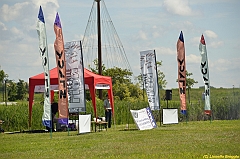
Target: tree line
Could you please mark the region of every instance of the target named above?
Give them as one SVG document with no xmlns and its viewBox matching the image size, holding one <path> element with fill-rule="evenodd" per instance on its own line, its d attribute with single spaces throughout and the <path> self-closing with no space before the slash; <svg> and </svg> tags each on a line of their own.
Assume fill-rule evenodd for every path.
<svg viewBox="0 0 240 159">
<path fill-rule="evenodd" d="M 4 70 L 0 70 L 0 89 L 2 92 L 2 101 L 10 101 L 23 100 L 25 99 L 28 92 L 28 83 L 23 80 L 19 79 L 18 83 L 13 80 L 9 80 L 8 77 L 9 77 L 8 74 L 5 73 Z"/>
</svg>

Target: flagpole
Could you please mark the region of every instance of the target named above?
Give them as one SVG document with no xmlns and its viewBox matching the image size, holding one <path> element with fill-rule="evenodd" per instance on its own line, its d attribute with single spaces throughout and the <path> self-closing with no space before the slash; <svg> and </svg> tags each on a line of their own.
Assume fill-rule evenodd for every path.
<svg viewBox="0 0 240 159">
<path fill-rule="evenodd" d="M 157 67 L 156 56 L 155 49 L 154 51 L 155 64 L 156 70 L 157 81 L 158 89 L 158 94 L 159 100 L 158 99 L 159 105 L 159 117 L 160 127 L 161 125 L 161 113 L 160 100 L 160 96 L 159 92 L 160 93 L 158 80 L 158 76 Z"/>
<path fill-rule="evenodd" d="M 212 121 L 212 113 L 211 111 L 210 118 L 210 124 Z"/>
<path fill-rule="evenodd" d="M 82 66 L 82 70 L 83 80 L 83 84 L 84 98 L 83 103 L 84 101 L 85 115 L 86 113 L 86 94 L 85 85 L 84 70 L 83 54 L 82 43 L 81 39 L 79 42 L 80 44 L 80 48 L 81 52 L 80 50 L 81 58 L 82 63 L 81 61 Z M 78 130 L 80 127 L 79 113 L 78 114 Z"/>
<path fill-rule="evenodd" d="M 50 130 L 50 139 L 52 139 L 52 127 Z"/>
<path fill-rule="evenodd" d="M 128 114 L 128 131 L 129 129 L 129 116 L 130 108 L 130 104 L 128 102 L 128 111 L 129 109 Z"/>
<path fill-rule="evenodd" d="M 186 125 L 188 121 L 188 113 L 187 111 L 185 117 L 186 115 Z"/>
</svg>

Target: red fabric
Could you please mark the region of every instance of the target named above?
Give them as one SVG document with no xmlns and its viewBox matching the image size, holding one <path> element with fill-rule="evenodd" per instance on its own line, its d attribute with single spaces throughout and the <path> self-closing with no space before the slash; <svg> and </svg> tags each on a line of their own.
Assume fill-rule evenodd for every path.
<svg viewBox="0 0 240 159">
<path fill-rule="evenodd" d="M 49 91 L 51 92 L 51 103 L 53 103 L 54 99 L 54 90 Z"/>
<path fill-rule="evenodd" d="M 108 84 L 110 87 L 109 91 L 108 89 L 108 94 L 110 98 L 110 104 L 111 102 L 113 117 L 114 115 L 114 102 L 112 88 L 112 81 L 111 77 L 107 76 L 102 76 L 94 73 L 84 68 L 84 80 L 85 84 L 88 84 L 92 101 L 94 112 L 95 117 L 97 117 L 96 99 L 95 96 L 95 86 L 98 84 Z M 39 74 L 29 78 L 29 127 L 31 127 L 32 113 L 32 109 L 34 94 L 34 89 L 36 85 L 43 85 L 45 84 L 44 80 L 45 80 L 44 74 L 42 73 L 40 74 Z M 50 70 L 50 84 L 53 85 L 57 85 L 58 83 L 58 76 L 57 67 L 56 67 Z"/>
<path fill-rule="evenodd" d="M 211 117 L 211 110 L 205 110 L 205 113 L 206 115 L 210 115 Z"/>
</svg>

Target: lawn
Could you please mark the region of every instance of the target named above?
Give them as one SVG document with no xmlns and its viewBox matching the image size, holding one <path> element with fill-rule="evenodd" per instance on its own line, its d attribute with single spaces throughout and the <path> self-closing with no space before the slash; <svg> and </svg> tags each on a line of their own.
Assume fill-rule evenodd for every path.
<svg viewBox="0 0 240 159">
<path fill-rule="evenodd" d="M 140 131 L 135 129 L 136 125 L 130 125 L 130 130 L 125 130 L 126 125 L 120 125 L 114 126 L 106 131 L 88 133 L 79 135 L 77 131 L 63 132 L 55 132 L 51 134 L 47 133 L 30 133 L 0 134 L 0 159 L 11 158 L 61 158 L 73 159 L 80 158 L 135 158 L 201 158 L 229 158 L 231 157 L 240 158 L 240 120 L 215 120 L 213 121 L 200 121 L 182 122 L 178 124 L 168 125 L 162 125 L 155 129 Z"/>
</svg>

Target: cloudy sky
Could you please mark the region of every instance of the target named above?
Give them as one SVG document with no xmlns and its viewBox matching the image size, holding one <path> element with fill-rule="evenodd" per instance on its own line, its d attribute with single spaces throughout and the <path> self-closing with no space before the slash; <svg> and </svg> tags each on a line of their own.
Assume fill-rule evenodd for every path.
<svg viewBox="0 0 240 159">
<path fill-rule="evenodd" d="M 200 70 L 200 54 L 198 48 L 201 35 L 203 34 L 205 38 L 208 52 L 210 79 L 211 86 L 229 88 L 236 87 L 240 87 L 240 17 L 240 1 L 238 0 L 148 0 L 105 0 L 105 3 L 119 37 L 123 45 L 130 64 L 135 75 L 140 75 L 140 51 L 155 49 L 157 54 L 157 61 L 163 61 L 161 69 L 166 76 L 167 83 L 167 88 L 178 88 L 176 81 L 177 77 L 176 44 L 181 30 L 183 33 L 185 42 L 186 60 L 187 71 L 194 74 L 190 77 L 199 82 L 193 86 L 198 87 L 203 85 L 202 76 Z M 42 72 L 41 59 L 38 50 L 38 37 L 36 29 L 37 18 L 40 4 L 42 6 L 45 18 L 47 31 L 50 61 L 50 69 L 56 66 L 53 47 L 55 36 L 53 28 L 56 12 L 59 12 L 60 17 L 63 29 L 64 41 L 78 40 L 82 40 L 85 31 L 93 0 L 0 0 L 0 65 L 2 70 L 9 75 L 9 79 L 15 80 L 22 79 L 28 82 L 28 78 Z"/>
</svg>

